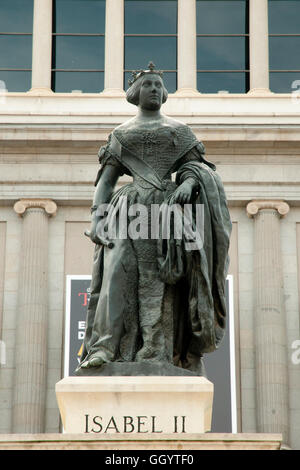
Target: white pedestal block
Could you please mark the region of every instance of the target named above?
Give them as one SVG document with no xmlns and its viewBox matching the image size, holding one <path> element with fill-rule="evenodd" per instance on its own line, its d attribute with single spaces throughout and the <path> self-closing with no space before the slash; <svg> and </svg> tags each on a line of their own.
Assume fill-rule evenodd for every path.
<svg viewBox="0 0 300 470">
<path fill-rule="evenodd" d="M 141 435 L 151 434 L 157 436 L 167 434 L 197 434 L 210 431 L 213 399 L 213 384 L 203 377 L 170 377 L 162 376 L 156 377 L 150 376 L 126 377 L 66 377 L 56 384 L 56 395 L 64 429 L 68 433 L 109 434 L 134 434 Z"/>
</svg>

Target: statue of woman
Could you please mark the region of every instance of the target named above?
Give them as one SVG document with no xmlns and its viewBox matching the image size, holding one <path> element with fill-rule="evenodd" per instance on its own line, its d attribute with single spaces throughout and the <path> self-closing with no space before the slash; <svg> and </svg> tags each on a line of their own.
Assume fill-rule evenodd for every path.
<svg viewBox="0 0 300 470">
<path fill-rule="evenodd" d="M 204 148 L 187 125 L 161 114 L 161 107 L 168 97 L 161 74 L 150 62 L 148 70 L 133 73 L 133 79 L 126 96 L 128 101 L 137 106 L 138 112 L 135 117 L 114 129 L 106 146 L 99 150 L 100 169 L 97 178 L 92 211 L 92 221 L 89 236 L 96 245 L 83 351 L 80 364 L 77 370 L 98 367 L 110 362 L 150 363 L 164 363 L 187 369 L 197 375 L 203 375 L 202 354 L 217 349 L 224 334 L 226 312 L 225 299 L 225 282 L 228 264 L 228 253 L 231 224 L 223 186 L 214 166 L 204 159 Z M 171 229 L 169 240 L 159 237 L 145 237 L 115 236 L 114 240 L 106 241 L 97 228 L 105 218 L 99 209 L 109 202 L 112 207 L 117 207 L 122 198 L 126 198 L 128 224 L 134 219 L 130 211 L 137 203 L 144 206 L 148 216 L 145 221 L 147 228 L 159 225 L 159 217 L 154 221 L 153 208 L 163 205 L 180 207 L 201 205 L 204 214 L 203 243 L 192 250 L 187 250 L 184 237 L 180 240 L 173 238 Z M 114 192 L 119 177 L 124 174 L 130 175 L 134 180 Z M 170 178 L 176 171 L 176 182 Z"/>
</svg>

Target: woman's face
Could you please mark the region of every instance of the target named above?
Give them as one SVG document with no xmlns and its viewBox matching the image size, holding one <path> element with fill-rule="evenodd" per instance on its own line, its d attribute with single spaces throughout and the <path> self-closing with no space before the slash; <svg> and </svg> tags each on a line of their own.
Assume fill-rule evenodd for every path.
<svg viewBox="0 0 300 470">
<path fill-rule="evenodd" d="M 153 110 L 159 110 L 162 104 L 163 96 L 163 84 L 162 80 L 160 76 L 156 74 L 148 74 L 143 77 L 141 86 L 140 90 L 139 101 L 139 105 L 142 109 Z"/>
</svg>

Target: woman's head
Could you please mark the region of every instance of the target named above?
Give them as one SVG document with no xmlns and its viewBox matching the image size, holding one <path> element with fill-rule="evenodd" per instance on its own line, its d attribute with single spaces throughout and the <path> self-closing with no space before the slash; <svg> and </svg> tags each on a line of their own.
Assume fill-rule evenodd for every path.
<svg viewBox="0 0 300 470">
<path fill-rule="evenodd" d="M 149 109 L 159 109 L 162 104 L 166 102 L 168 95 L 168 93 L 164 85 L 161 75 L 152 71 L 147 71 L 139 76 L 132 84 L 126 93 L 126 98 L 129 103 Z"/>
</svg>

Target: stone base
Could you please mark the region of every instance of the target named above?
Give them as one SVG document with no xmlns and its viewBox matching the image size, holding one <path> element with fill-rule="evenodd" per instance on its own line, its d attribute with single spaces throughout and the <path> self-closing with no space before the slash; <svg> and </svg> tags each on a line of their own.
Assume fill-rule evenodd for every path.
<svg viewBox="0 0 300 470">
<path fill-rule="evenodd" d="M 154 376 L 142 376 L 138 377 L 128 376 L 105 376 L 101 377 L 66 377 L 56 384 L 56 394 L 64 429 L 68 433 L 82 433 L 94 435 L 123 434 L 140 436 L 150 434 L 156 435 L 171 434 L 197 434 L 206 432 L 211 429 L 211 422 L 213 398 L 213 384 L 203 377 L 187 376 L 178 377 Z"/>
<path fill-rule="evenodd" d="M 67 434 L 0 434 L 0 451 L 5 450 L 90 450 L 113 451 L 126 451 L 135 450 L 150 451 L 154 450 L 171 451 L 233 450 L 268 450 L 272 451 L 281 449 L 282 436 L 277 434 L 218 434 L 208 433 L 204 434 L 167 435 L 161 436 L 151 434 L 142 436 L 121 434 L 113 435 Z M 113 454 L 104 452 L 104 456 Z M 103 454 L 99 454 L 98 458 Z"/>
</svg>

